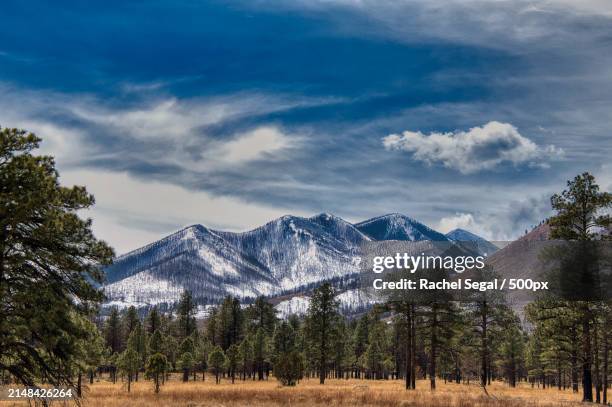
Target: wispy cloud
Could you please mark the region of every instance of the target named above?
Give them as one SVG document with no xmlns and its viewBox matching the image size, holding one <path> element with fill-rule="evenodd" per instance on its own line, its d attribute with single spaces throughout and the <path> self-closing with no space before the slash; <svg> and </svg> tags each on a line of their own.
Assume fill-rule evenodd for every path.
<svg viewBox="0 0 612 407">
<path fill-rule="evenodd" d="M 492 121 L 480 127 L 474 127 L 466 131 L 460 131 L 444 133 L 432 133 L 427 136 L 420 132 L 406 131 L 401 134 L 392 134 L 383 138 L 383 146 L 389 150 L 398 150 L 412 153 L 412 158 L 429 164 L 440 163 L 448 168 L 454 169 L 466 174 L 492 169 L 504 163 L 510 163 L 515 165 L 524 164 L 535 166 L 546 166 L 546 161 L 557 159 L 563 155 L 563 151 L 552 145 L 541 147 L 523 135 L 511 124 Z"/>
<path fill-rule="evenodd" d="M 284 133 L 278 128 L 274 126 L 262 126 L 238 135 L 233 139 L 229 141 L 220 142 L 217 147 L 212 149 L 208 156 L 212 158 L 230 165 L 241 165 L 247 162 L 265 158 L 269 160 L 276 160 L 288 158 L 285 154 L 288 149 L 297 147 L 301 139 L 295 136 L 293 137 Z"/>
</svg>

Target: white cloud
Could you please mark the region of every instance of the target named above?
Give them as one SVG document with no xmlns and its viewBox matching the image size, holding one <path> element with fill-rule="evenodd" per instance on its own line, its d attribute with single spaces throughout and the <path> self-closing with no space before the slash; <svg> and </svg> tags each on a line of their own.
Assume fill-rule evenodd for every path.
<svg viewBox="0 0 612 407">
<path fill-rule="evenodd" d="M 232 104 L 222 100 L 209 102 L 199 101 L 181 101 L 175 98 L 169 98 L 136 108 L 119 110 L 105 108 L 99 104 L 76 104 L 68 107 L 78 118 L 103 126 L 110 126 L 122 134 L 144 139 L 164 138 L 168 139 L 185 138 L 193 134 L 194 130 L 198 127 L 217 123 L 231 116 L 251 110 L 246 102 Z"/>
<path fill-rule="evenodd" d="M 97 150 L 92 136 L 98 137 L 98 143 L 110 136 L 136 144 L 142 143 L 143 148 L 126 152 L 126 160 L 137 158 L 153 165 L 165 165 L 202 173 L 235 166 L 259 159 L 281 159 L 280 152 L 286 154 L 303 140 L 299 136 L 286 133 L 276 126 L 262 125 L 234 134 L 229 132 L 222 138 L 208 134 L 207 126 L 221 125 L 228 121 L 280 111 L 296 107 L 330 103 L 336 99 L 294 99 L 287 95 L 237 94 L 206 98 L 179 99 L 172 97 L 160 98 L 127 107 L 109 105 L 90 95 L 78 95 L 70 96 L 56 92 L 22 90 L 0 82 L 0 90 L 6 97 L 0 100 L 0 125 L 23 128 L 34 132 L 43 138 L 41 152 L 55 156 L 59 169 L 77 166 L 85 160 L 104 159 L 106 153 Z"/>
<path fill-rule="evenodd" d="M 453 230 L 458 228 L 470 231 L 477 234 L 476 229 L 477 229 L 475 221 L 473 215 L 468 213 L 457 213 L 456 215 L 441 218 L 438 224 L 437 230 L 443 233 L 447 233 Z"/>
<path fill-rule="evenodd" d="M 412 42 L 431 39 L 517 51 L 516 45 L 537 42 L 545 49 L 549 43 L 560 39 L 580 41 L 578 33 L 567 29 L 574 21 L 584 17 L 612 17 L 612 3 L 608 0 L 418 0 L 302 0 L 290 2 L 268 1 L 269 6 L 301 9 L 327 16 L 335 22 L 338 31 L 352 35 L 378 35 L 404 42 Z M 368 25 L 354 23 L 353 19 L 347 18 L 343 10 L 365 18 Z"/>
<path fill-rule="evenodd" d="M 235 138 L 227 142 L 220 143 L 217 149 L 213 149 L 213 153 L 208 155 L 212 158 L 215 157 L 221 161 L 233 165 L 238 165 L 245 162 L 266 158 L 280 158 L 273 155 L 296 145 L 298 141 L 298 137 L 293 137 L 289 136 L 276 127 L 270 126 L 262 126 L 250 131 L 240 134 Z"/>
<path fill-rule="evenodd" d="M 492 169 L 505 162 L 514 164 L 547 165 L 541 160 L 549 160 L 558 158 L 563 154 L 562 150 L 552 146 L 540 147 L 529 139 L 521 135 L 516 128 L 510 124 L 491 121 L 480 127 L 474 127 L 466 131 L 460 131 L 444 133 L 433 132 L 427 136 L 420 132 L 406 131 L 401 134 L 392 134 L 383 138 L 383 146 L 389 150 L 399 150 L 412 153 L 414 159 L 430 164 L 437 163 L 442 163 L 445 167 L 457 170 L 465 174 Z"/>
</svg>

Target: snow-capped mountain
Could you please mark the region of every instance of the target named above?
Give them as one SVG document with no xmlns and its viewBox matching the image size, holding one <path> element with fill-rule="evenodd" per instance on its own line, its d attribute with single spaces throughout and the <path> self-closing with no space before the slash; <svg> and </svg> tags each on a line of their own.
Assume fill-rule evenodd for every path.
<svg viewBox="0 0 612 407">
<path fill-rule="evenodd" d="M 179 298 L 183 290 L 190 290 L 199 303 L 213 303 L 229 294 L 245 299 L 261 295 L 272 296 L 304 292 L 323 281 L 349 280 L 359 272 L 360 249 L 362 244 L 374 240 L 397 240 L 418 241 L 422 240 L 451 241 L 448 237 L 404 215 L 392 214 L 375 218 L 356 224 L 352 224 L 334 215 L 324 213 L 311 217 L 283 216 L 253 230 L 240 233 L 218 231 L 199 225 L 190 226 L 149 245 L 118 257 L 112 265 L 106 268 L 106 284 L 104 288 L 109 304 L 142 306 L 164 303 L 171 304 Z M 354 299 L 354 294 L 345 294 L 346 302 L 355 305 L 365 303 L 362 299 Z"/>
<path fill-rule="evenodd" d="M 254 230 L 243 233 L 220 232 L 221 236 L 244 255 L 255 260 L 269 270 L 269 275 L 276 283 L 278 288 L 286 290 L 328 279 L 358 272 L 358 259 L 360 243 L 370 240 L 348 222 L 329 214 L 323 214 L 310 218 L 304 218 L 293 216 L 284 216 Z"/>
<path fill-rule="evenodd" d="M 405 215 L 395 213 L 373 218 L 354 225 L 357 229 L 368 236 L 373 240 L 379 241 L 390 240 L 413 241 L 429 240 L 434 241 L 449 241 L 449 238 L 444 235 Z"/>
<path fill-rule="evenodd" d="M 182 291 L 187 288 L 199 299 L 216 299 L 231 293 L 243 297 L 253 297 L 271 294 L 275 289 L 276 283 L 271 277 L 267 268 L 238 250 L 219 233 L 200 225 L 194 225 L 181 230 L 159 241 L 119 257 L 106 270 L 106 281 L 105 292 L 111 302 L 122 303 L 154 304 L 178 299 Z"/>
<path fill-rule="evenodd" d="M 470 243 L 470 248 L 474 248 L 478 253 L 487 256 L 491 255 L 499 250 L 499 247 L 479 236 L 463 229 L 458 228 L 453 230 L 446 234 L 446 238 L 447 237 L 459 243 L 464 242 Z"/>
</svg>

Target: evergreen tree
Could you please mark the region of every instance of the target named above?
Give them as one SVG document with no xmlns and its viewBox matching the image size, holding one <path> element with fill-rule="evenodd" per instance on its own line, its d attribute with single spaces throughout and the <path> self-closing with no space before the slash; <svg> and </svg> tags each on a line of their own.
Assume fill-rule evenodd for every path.
<svg viewBox="0 0 612 407">
<path fill-rule="evenodd" d="M 91 340 L 83 343 L 85 350 L 84 367 L 89 377 L 89 383 L 94 384 L 94 375 L 96 370 L 103 362 L 104 358 L 105 346 L 104 339 L 96 327 L 90 322 L 88 329 L 92 336 Z"/>
<path fill-rule="evenodd" d="M 159 353 L 163 353 L 165 346 L 164 348 L 163 338 L 161 333 L 159 330 L 155 330 L 149 339 L 149 343 L 148 348 L 150 353 L 152 354 Z"/>
<path fill-rule="evenodd" d="M 127 339 L 130 335 L 136 328 L 136 326 L 141 324 L 138 315 L 136 308 L 134 306 L 130 306 L 127 310 L 123 317 L 122 321 L 123 333 L 122 337 L 123 339 L 123 343 L 127 343 Z"/>
<path fill-rule="evenodd" d="M 136 350 L 129 346 L 128 346 L 125 351 L 120 354 L 117 363 L 118 368 L 127 375 L 128 382 L 127 383 L 128 393 L 131 389 L 131 383 L 134 376 L 140 367 L 140 357 Z"/>
<path fill-rule="evenodd" d="M 253 341 L 251 337 L 247 335 L 239 345 L 239 365 L 242 372 L 242 379 L 246 381 L 247 373 L 251 375 L 252 368 L 254 361 L 254 356 Z"/>
<path fill-rule="evenodd" d="M 228 373 L 231 378 L 232 384 L 235 382 L 235 375 L 239 360 L 239 350 L 238 345 L 233 344 L 226 350 L 226 369 Z"/>
<path fill-rule="evenodd" d="M 215 346 L 212 350 L 210 354 L 208 363 L 211 368 L 215 374 L 216 384 L 219 384 L 220 380 L 220 375 L 224 366 L 226 362 L 226 358 L 224 353 L 220 346 Z"/>
<path fill-rule="evenodd" d="M 509 319 L 509 323 L 504 326 L 501 350 L 501 354 L 502 358 L 501 362 L 505 377 L 507 378 L 508 382 L 511 387 L 516 387 L 518 377 L 522 368 L 525 349 L 524 336 L 518 318 Z"/>
<path fill-rule="evenodd" d="M 224 351 L 228 349 L 233 344 L 237 344 L 242 338 L 244 316 L 243 315 L 239 300 L 230 296 L 227 296 L 222 303 L 219 311 L 215 315 L 216 319 L 213 323 L 216 330 L 215 334 L 217 335 L 216 342 L 219 343 Z"/>
<path fill-rule="evenodd" d="M 180 356 L 178 364 L 179 368 L 183 371 L 183 376 L 182 378 L 183 382 L 187 382 L 189 380 L 189 376 L 194 365 L 194 358 L 192 352 L 183 352 Z"/>
<path fill-rule="evenodd" d="M 308 332 L 311 345 L 312 358 L 316 363 L 319 373 L 320 384 L 324 384 L 330 362 L 333 354 L 332 345 L 332 340 L 338 317 L 338 303 L 335 297 L 335 291 L 330 283 L 324 283 L 319 288 L 315 289 L 308 310 Z"/>
<path fill-rule="evenodd" d="M 262 296 L 259 296 L 254 303 L 247 308 L 247 313 L 249 321 L 249 332 L 253 333 L 262 328 L 267 336 L 271 336 L 274 331 L 277 319 L 276 316 L 276 312 L 273 306 Z"/>
<path fill-rule="evenodd" d="M 183 381 L 186 382 L 189 380 L 189 375 L 193 368 L 195 363 L 194 354 L 195 348 L 193 340 L 191 337 L 186 337 L 181 343 L 179 350 L 179 365 L 183 372 Z"/>
<path fill-rule="evenodd" d="M 293 386 L 303 377 L 304 363 L 302 354 L 296 350 L 292 350 L 287 353 L 283 353 L 274 365 L 274 373 L 276 378 L 280 381 L 283 386 Z"/>
<path fill-rule="evenodd" d="M 191 292 L 187 291 L 184 291 L 181 296 L 177 309 L 178 318 L 177 319 L 178 333 L 180 340 L 182 340 L 192 335 L 196 328 L 195 313 L 196 305 L 193 299 Z"/>
<path fill-rule="evenodd" d="M 278 325 L 274 334 L 273 341 L 273 360 L 274 364 L 283 354 L 286 354 L 294 350 L 296 341 L 296 334 L 291 326 L 287 321 L 283 321 L 282 323 Z"/>
<path fill-rule="evenodd" d="M 195 345 L 195 353 L 196 363 L 199 367 L 202 372 L 202 380 L 205 381 L 205 373 L 208 368 L 208 360 L 210 349 L 212 348 L 212 344 L 205 338 L 201 338 Z"/>
<path fill-rule="evenodd" d="M 165 374 L 168 368 L 168 363 L 166 358 L 163 354 L 159 353 L 155 353 L 150 356 L 147 362 L 146 371 L 147 375 L 153 379 L 155 388 L 155 393 L 159 393 L 161 379 Z"/>
<path fill-rule="evenodd" d="M 138 381 L 138 373 L 141 368 L 144 368 L 147 358 L 148 349 L 147 348 L 147 343 L 145 333 L 140 322 L 138 322 L 133 330 L 130 335 L 127 341 L 127 347 L 133 350 L 137 353 L 139 362 L 138 367 L 135 372 L 135 381 Z"/>
<path fill-rule="evenodd" d="M 147 316 L 146 321 L 146 331 L 150 336 L 156 331 L 161 329 L 161 318 L 157 306 L 153 306 Z"/>
<path fill-rule="evenodd" d="M 32 155 L 32 151 L 39 146 L 40 138 L 23 130 L 0 128 L 0 370 L 7 371 L 20 383 L 31 386 L 43 381 L 55 386 L 73 386 L 73 373 L 80 361 L 79 343 L 90 336 L 78 319 L 90 316 L 94 305 L 102 300 L 102 294 L 94 285 L 103 281 L 100 266 L 111 262 L 114 253 L 107 245 L 93 237 L 90 219 L 81 219 L 77 213 L 92 206 L 95 199 L 82 186 L 66 187 L 60 185 L 53 157 Z"/>
<path fill-rule="evenodd" d="M 111 353 L 117 353 L 121 352 L 122 348 L 122 342 L 121 325 L 120 321 L 119 314 L 117 307 L 113 306 L 110 311 L 110 313 L 106 321 L 104 331 L 104 335 L 106 343 L 106 346 L 110 348 Z"/>
<path fill-rule="evenodd" d="M 268 345 L 267 340 L 264 329 L 260 327 L 257 331 L 254 338 L 253 343 L 253 356 L 255 368 L 257 372 L 258 376 L 258 380 L 264 380 L 264 373 L 267 359 L 268 355 Z"/>
<path fill-rule="evenodd" d="M 592 175 L 586 172 L 567 182 L 567 189 L 560 194 L 556 194 L 551 197 L 551 204 L 557 214 L 548 220 L 551 227 L 551 239 L 583 242 L 582 254 L 590 251 L 591 246 L 585 242 L 595 239 L 598 228 L 608 228 L 611 223 L 610 214 L 605 211 L 612 206 L 612 194 L 607 192 L 600 192 L 599 186 Z M 593 310 L 594 304 L 586 301 L 575 301 L 571 305 L 580 316 L 580 326 L 582 333 L 582 373 L 583 401 L 593 402 L 592 388 L 593 384 L 592 370 L 593 358 L 593 337 L 591 331 L 594 315 Z M 594 261 L 593 255 L 579 255 L 582 261 L 578 263 L 582 269 L 580 274 L 583 278 L 588 271 L 588 264 Z M 589 287 L 577 287 L 573 285 L 570 289 L 580 293 Z"/>
</svg>

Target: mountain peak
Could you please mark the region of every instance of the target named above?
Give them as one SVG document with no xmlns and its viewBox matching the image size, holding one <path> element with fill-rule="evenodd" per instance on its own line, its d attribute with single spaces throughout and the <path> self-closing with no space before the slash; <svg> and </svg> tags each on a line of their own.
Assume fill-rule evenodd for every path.
<svg viewBox="0 0 612 407">
<path fill-rule="evenodd" d="M 448 241 L 449 238 L 408 216 L 398 213 L 390 213 L 361 222 L 355 225 L 359 230 L 374 240 L 389 240 L 412 241 L 426 240 L 437 241 Z"/>
<path fill-rule="evenodd" d="M 461 228 L 457 228 L 447 233 L 446 232 L 446 236 L 452 239 L 457 240 L 470 241 L 481 240 L 485 240 L 485 239 L 467 230 Z"/>
<path fill-rule="evenodd" d="M 460 228 L 456 228 L 445 235 L 454 241 L 461 243 L 462 242 L 469 242 L 475 244 L 474 250 L 475 249 L 482 254 L 489 255 L 499 250 L 497 246 L 485 239 L 469 231 Z"/>
</svg>

